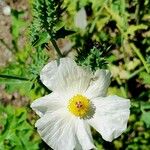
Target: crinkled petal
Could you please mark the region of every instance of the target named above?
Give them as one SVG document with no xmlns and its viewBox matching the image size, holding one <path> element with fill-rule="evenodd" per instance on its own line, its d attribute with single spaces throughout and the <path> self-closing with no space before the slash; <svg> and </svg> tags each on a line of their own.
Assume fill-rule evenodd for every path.
<svg viewBox="0 0 150 150">
<path fill-rule="evenodd" d="M 81 67 L 76 64 L 72 59 L 68 58 L 63 58 L 59 60 L 61 61 L 60 62 L 55 74 L 50 78 L 50 84 L 49 88 L 53 91 L 58 91 L 60 93 L 66 93 L 70 94 L 69 96 L 73 95 L 74 94 L 85 92 L 89 85 L 92 75 L 92 73 L 86 70 L 85 70 Z M 48 80 L 48 77 L 44 79 Z"/>
<path fill-rule="evenodd" d="M 86 121 L 84 120 L 78 119 L 76 123 L 76 133 L 77 139 L 79 143 L 82 148 L 82 150 L 89 150 L 95 148 L 94 144 L 93 146 L 93 141 L 90 129 L 90 127 Z"/>
<path fill-rule="evenodd" d="M 96 108 L 96 111 L 92 119 L 89 120 L 90 125 L 94 127 L 102 136 L 104 140 L 112 142 L 111 141 L 114 139 L 118 137 L 125 131 L 127 127 L 127 123 L 129 116 L 130 112 L 129 107 L 130 109 L 130 101 L 127 99 L 122 98 L 117 96 L 107 96 L 109 97 L 101 98 L 97 98 L 92 100 Z"/>
<path fill-rule="evenodd" d="M 53 84 L 51 82 L 52 79 L 55 75 L 57 71 L 58 67 L 58 63 L 55 59 L 55 61 L 52 61 L 46 65 L 44 67 L 41 71 L 40 74 L 40 78 L 42 82 L 45 86 L 51 90 L 52 90 Z"/>
<path fill-rule="evenodd" d="M 52 111 L 56 110 L 56 111 L 61 108 L 65 106 L 64 105 L 63 101 L 62 101 L 60 96 L 56 93 L 52 92 L 51 94 L 45 96 L 38 99 L 33 102 L 32 102 L 31 107 L 41 118 L 48 110 L 49 112 Z"/>
<path fill-rule="evenodd" d="M 93 80 L 94 81 L 91 81 L 90 85 L 85 94 L 85 95 L 91 99 L 92 98 L 103 96 L 106 96 L 107 90 L 110 83 L 110 77 L 111 75 L 109 71 L 107 70 L 106 70 L 100 69 L 102 70 L 97 70 L 94 75 Z"/>
<path fill-rule="evenodd" d="M 59 87 L 56 87 L 56 90 L 59 90 L 64 93 L 66 92 L 70 93 L 70 95 L 72 94 L 86 92 L 84 91 L 88 88 L 90 80 L 91 80 L 92 74 L 86 70 L 85 70 L 81 67 L 76 64 L 72 59 L 66 58 L 67 59 L 63 58 L 65 59 L 61 59 L 60 63 L 59 70 L 57 73 L 58 77 L 57 82 L 59 85 Z"/>
<path fill-rule="evenodd" d="M 71 117 L 69 113 L 68 113 L 64 110 L 60 110 L 52 113 L 47 113 L 41 118 L 37 121 L 35 125 L 37 128 L 38 132 L 42 138 L 49 146 L 55 150 L 73 150 L 75 147 L 76 143 L 75 136 L 74 119 L 75 118 Z"/>
</svg>

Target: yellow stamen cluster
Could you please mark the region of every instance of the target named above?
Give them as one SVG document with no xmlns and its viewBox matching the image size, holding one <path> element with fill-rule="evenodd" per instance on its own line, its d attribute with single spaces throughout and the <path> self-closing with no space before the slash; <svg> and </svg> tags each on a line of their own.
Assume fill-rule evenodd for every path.
<svg viewBox="0 0 150 150">
<path fill-rule="evenodd" d="M 69 100 L 69 103 L 68 108 L 71 113 L 78 117 L 82 118 L 86 117 L 87 113 L 88 114 L 90 107 L 90 100 L 86 97 L 79 94 L 78 94 L 74 96 Z"/>
</svg>

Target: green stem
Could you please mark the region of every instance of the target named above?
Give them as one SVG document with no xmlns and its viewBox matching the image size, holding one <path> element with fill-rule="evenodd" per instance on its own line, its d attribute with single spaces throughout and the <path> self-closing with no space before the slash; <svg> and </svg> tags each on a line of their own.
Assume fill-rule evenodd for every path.
<svg viewBox="0 0 150 150">
<path fill-rule="evenodd" d="M 136 22 L 137 26 L 139 24 L 140 16 L 140 2 L 141 1 L 137 0 L 136 8 L 135 12 Z"/>
<path fill-rule="evenodd" d="M 149 69 L 147 64 L 143 56 L 138 48 L 137 49 L 133 43 L 130 44 L 131 47 L 140 59 L 144 66 L 146 71 L 148 72 L 146 73 L 149 73 Z"/>
<path fill-rule="evenodd" d="M 55 40 L 53 39 L 51 39 L 51 41 L 60 59 L 61 58 L 63 57 L 63 55 L 60 50 Z"/>
<path fill-rule="evenodd" d="M 142 71 L 145 70 L 145 67 L 141 67 L 141 68 L 130 74 L 129 78 L 128 79 L 128 80 L 132 78 L 138 74 Z M 147 66 L 150 67 L 150 65 Z"/>
<path fill-rule="evenodd" d="M 116 80 L 119 85 L 120 85 L 120 89 L 122 93 L 123 97 L 127 98 L 126 90 L 125 89 L 122 85 L 121 81 L 119 77 L 116 77 Z"/>
<path fill-rule="evenodd" d="M 10 75 L 0 74 L 0 78 L 12 79 L 25 80 L 29 80 L 29 79 L 21 77 L 15 76 Z"/>
</svg>

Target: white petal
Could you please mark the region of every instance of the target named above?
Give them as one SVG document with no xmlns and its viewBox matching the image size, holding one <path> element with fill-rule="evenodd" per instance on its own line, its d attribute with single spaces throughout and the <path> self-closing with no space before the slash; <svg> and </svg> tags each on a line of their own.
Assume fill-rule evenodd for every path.
<svg viewBox="0 0 150 150">
<path fill-rule="evenodd" d="M 56 109 L 56 111 L 61 108 L 64 107 L 63 103 L 61 99 L 58 94 L 52 92 L 51 94 L 45 96 L 38 99 L 33 102 L 32 101 L 31 107 L 40 117 L 43 116 L 47 111 L 51 112 L 49 111 L 55 111 Z"/>
<path fill-rule="evenodd" d="M 78 141 L 80 144 L 82 148 L 82 150 L 89 150 L 95 148 L 94 144 L 93 146 L 93 141 L 91 133 L 90 128 L 86 121 L 84 120 L 79 119 L 78 121 L 77 119 L 76 126 L 76 133 Z"/>
<path fill-rule="evenodd" d="M 95 73 L 93 80 L 94 81 L 91 81 L 90 85 L 85 94 L 85 95 L 91 99 L 92 98 L 93 98 L 101 96 L 105 96 L 107 92 L 108 87 L 110 83 L 110 77 L 111 75 L 109 71 L 107 70 L 97 70 Z"/>
<path fill-rule="evenodd" d="M 96 112 L 93 118 L 89 120 L 90 125 L 94 127 L 102 136 L 104 140 L 112 142 L 111 141 L 114 139 L 118 137 L 125 131 L 127 127 L 127 123 L 129 116 L 130 112 L 129 107 L 130 109 L 130 101 L 127 99 L 122 98 L 117 96 L 107 96 L 109 97 L 101 98 L 97 98 L 93 100 L 93 102 L 96 108 Z"/>
<path fill-rule="evenodd" d="M 40 78 L 43 84 L 51 90 L 52 90 L 52 85 L 51 80 L 55 75 L 57 71 L 58 67 L 57 61 L 55 60 L 56 61 L 52 61 L 46 65 L 44 67 L 41 71 L 40 76 Z"/>
<path fill-rule="evenodd" d="M 92 74 L 93 73 L 89 72 L 76 64 L 72 59 L 68 58 L 62 58 L 61 60 L 60 58 L 60 63 L 58 67 L 57 71 L 53 77 L 51 79 L 51 89 L 54 91 L 58 91 L 60 93 L 66 93 L 71 94 L 68 96 L 72 96 L 74 94 L 85 92 L 89 85 L 90 79 L 91 81 Z"/>
<path fill-rule="evenodd" d="M 7 6 L 3 7 L 3 14 L 8 16 L 9 15 L 11 14 L 11 8 L 8 4 Z"/>
<path fill-rule="evenodd" d="M 84 7 L 80 9 L 75 16 L 75 23 L 76 27 L 78 27 L 82 29 L 85 29 L 87 25 L 87 19 L 86 12 L 84 8 Z"/>
<path fill-rule="evenodd" d="M 73 150 L 75 147 L 76 143 L 75 141 L 74 118 L 71 117 L 67 112 L 63 110 L 59 110 L 52 113 L 46 113 L 42 118 L 37 121 L 35 126 L 36 126 L 39 133 L 42 138 L 49 146 L 55 150 Z"/>
</svg>

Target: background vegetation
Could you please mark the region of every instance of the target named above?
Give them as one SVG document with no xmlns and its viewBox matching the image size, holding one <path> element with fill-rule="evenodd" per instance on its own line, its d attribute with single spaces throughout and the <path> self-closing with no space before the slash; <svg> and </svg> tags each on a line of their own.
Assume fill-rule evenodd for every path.
<svg viewBox="0 0 150 150">
<path fill-rule="evenodd" d="M 150 1 L 148 0 L 90 0 L 63 0 L 65 1 L 46 0 L 28 1 L 27 9 L 18 8 L 11 4 L 17 5 L 20 1 L 14 1 L 8 0 L 5 2 L 11 6 L 11 13 L 9 18 L 11 21 L 9 31 L 11 37 L 7 43 L 9 37 L 0 38 L 1 53 L 6 49 L 11 53 L 11 58 L 5 64 L 0 66 L 0 83 L 1 87 L 0 102 L 0 150 L 44 150 L 51 149 L 41 140 L 34 127 L 34 123 L 38 119 L 30 107 L 30 103 L 37 98 L 49 93 L 50 91 L 43 85 L 39 79 L 39 75 L 41 68 L 49 61 L 64 56 L 73 57 L 79 65 L 95 70 L 98 68 L 108 68 L 112 74 L 112 82 L 107 94 L 115 94 L 126 98 L 130 98 L 132 103 L 131 110 L 131 114 L 129 119 L 128 128 L 125 133 L 111 143 L 106 142 L 93 130 L 94 141 L 98 149 L 112 150 L 113 149 L 118 150 L 122 149 L 129 150 L 150 150 L 150 60 Z M 87 26 L 83 29 L 76 26 L 74 21 L 80 9 L 85 8 L 87 19 Z M 54 48 L 59 53 L 54 52 Z"/>
</svg>

